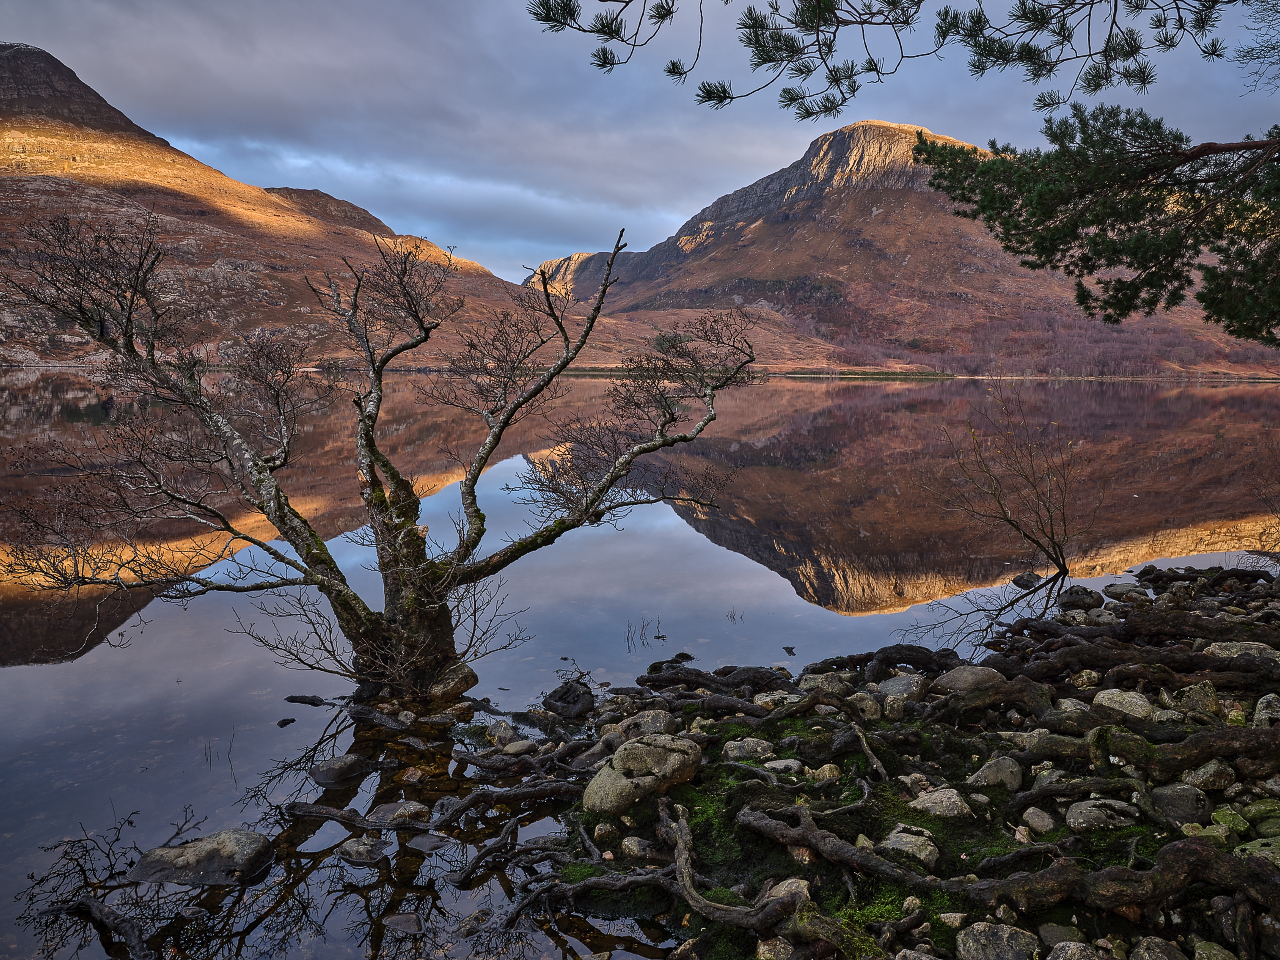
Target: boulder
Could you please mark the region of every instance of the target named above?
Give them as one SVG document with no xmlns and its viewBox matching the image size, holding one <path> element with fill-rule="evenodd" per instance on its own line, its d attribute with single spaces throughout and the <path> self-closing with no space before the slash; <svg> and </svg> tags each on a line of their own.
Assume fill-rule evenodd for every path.
<svg viewBox="0 0 1280 960">
<path fill-rule="evenodd" d="M 440 703 L 455 701 L 467 691 L 479 683 L 479 677 L 467 663 L 458 662 L 453 664 L 444 671 L 435 683 L 428 686 L 424 693 L 423 697 L 427 702 Z"/>
<path fill-rule="evenodd" d="M 1027 808 L 1023 813 L 1022 820 L 1034 833 L 1043 834 L 1055 829 L 1056 821 L 1052 815 L 1036 807 L 1032 806 Z"/>
<path fill-rule="evenodd" d="M 965 692 L 1004 680 L 1003 675 L 992 668 L 966 664 L 948 671 L 934 680 L 931 687 L 931 693 L 942 694 Z"/>
<path fill-rule="evenodd" d="M 1031 590 L 1043 581 L 1043 577 L 1037 573 L 1032 571 L 1028 571 L 1014 577 L 1011 581 L 1012 585 L 1021 590 Z"/>
<path fill-rule="evenodd" d="M 1169 699 L 1168 707 L 1184 712 L 1189 711 L 1212 715 L 1219 715 L 1221 709 L 1216 690 L 1211 682 L 1205 681 L 1197 684 L 1191 685 L 1180 690 Z"/>
<path fill-rule="evenodd" d="M 664 793 L 671 786 L 691 780 L 697 773 L 701 760 L 701 749 L 692 741 L 665 734 L 651 734 L 623 744 L 590 781 L 583 796 L 583 806 L 588 812 L 615 815 L 626 811 L 639 800 L 649 795 Z"/>
<path fill-rule="evenodd" d="M 898 824 L 885 840 L 874 846 L 875 852 L 890 859 L 902 860 L 908 857 L 923 864 L 927 870 L 932 870 L 939 856 L 939 851 L 933 840 L 932 834 L 927 830 Z"/>
<path fill-rule="evenodd" d="M 1042 957 L 1040 942 L 1036 936 L 1024 930 L 1009 925 L 980 922 L 961 930 L 957 936 L 957 954 L 960 960 L 1038 960 Z"/>
<path fill-rule="evenodd" d="M 854 707 L 864 722 L 872 722 L 880 719 L 882 711 L 879 703 L 873 696 L 864 692 L 858 692 L 848 698 L 849 703 Z"/>
<path fill-rule="evenodd" d="M 345 754 L 327 760 L 321 761 L 311 767 L 308 772 L 315 783 L 322 787 L 332 786 L 354 778 L 363 776 L 375 769 L 376 765 L 363 755 Z"/>
<path fill-rule="evenodd" d="M 1153 712 L 1153 707 L 1144 695 L 1140 693 L 1115 689 L 1108 689 L 1097 692 L 1093 700 L 1093 705 L 1107 707 L 1127 715 L 1142 719 L 1150 718 Z"/>
<path fill-rule="evenodd" d="M 879 684 L 879 692 L 883 694 L 888 698 L 904 698 L 909 701 L 918 702 L 923 699 L 930 683 L 926 677 L 916 674 L 903 674 L 905 675 L 889 678 Z"/>
<path fill-rule="evenodd" d="M 646 735 L 656 733 L 674 734 L 682 728 L 681 721 L 667 710 L 655 709 L 640 712 L 619 722 L 618 727 L 626 740 L 633 740 Z"/>
<path fill-rule="evenodd" d="M 1009 757 L 997 757 L 987 762 L 966 780 L 967 784 L 978 787 L 987 787 L 999 785 L 1011 792 L 1018 790 L 1022 784 L 1023 772 L 1018 762 Z"/>
<path fill-rule="evenodd" d="M 1145 588 L 1136 583 L 1130 583 L 1120 582 L 1106 585 L 1102 591 L 1105 596 L 1113 600 L 1122 601 L 1128 596 L 1132 594 L 1137 594 L 1144 597 L 1147 596 Z"/>
<path fill-rule="evenodd" d="M 1180 778 L 1182 782 L 1197 787 L 1202 790 L 1219 790 L 1224 789 L 1234 783 L 1236 779 L 1235 771 L 1223 760 L 1216 758 L 1193 770 L 1185 771 Z"/>
<path fill-rule="evenodd" d="M 1060 609 L 1068 611 L 1077 610 L 1086 612 L 1103 607 L 1105 600 L 1102 594 L 1095 590 L 1079 584 L 1075 584 L 1062 591 L 1058 598 L 1058 605 Z"/>
<path fill-rule="evenodd" d="M 1177 824 L 1190 823 L 1209 824 L 1213 806 L 1203 791 L 1196 787 L 1185 783 L 1172 783 L 1155 788 L 1152 792 L 1152 800 L 1157 810 Z"/>
<path fill-rule="evenodd" d="M 146 851 L 126 876 L 131 882 L 171 883 L 192 886 L 224 886 L 250 882 L 263 873 L 275 859 L 269 838 L 244 829 L 227 829 L 172 847 L 160 847 Z"/>
<path fill-rule="evenodd" d="M 722 755 L 724 759 L 733 761 L 752 760 L 759 760 L 774 756 L 774 744 L 764 740 L 755 738 L 745 738 L 738 741 L 732 741 L 725 743 L 722 749 Z"/>
<path fill-rule="evenodd" d="M 808 674 L 803 676 L 798 680 L 797 684 L 800 689 L 808 693 L 817 691 L 839 697 L 847 697 L 855 692 L 855 688 L 834 673 L 824 673 L 822 674 Z"/>
<path fill-rule="evenodd" d="M 563 683 L 542 700 L 542 706 L 550 712 L 567 719 L 576 719 L 589 713 L 595 707 L 595 699 L 589 687 L 579 681 L 571 680 Z"/>
<path fill-rule="evenodd" d="M 1085 943 L 1064 941 L 1055 945 L 1049 953 L 1047 960 L 1099 960 L 1100 956 L 1096 950 Z"/>
<path fill-rule="evenodd" d="M 1170 942 L 1157 937 L 1147 937 L 1137 942 L 1130 953 L 1129 960 L 1186 960 L 1186 956 L 1177 946 Z"/>
<path fill-rule="evenodd" d="M 1066 816 L 1067 825 L 1077 834 L 1118 827 L 1132 826 L 1138 821 L 1139 811 L 1129 804 L 1116 800 L 1101 799 L 1076 802 L 1069 807 Z"/>
<path fill-rule="evenodd" d="M 911 808 L 937 816 L 946 817 L 973 816 L 972 811 L 961 795 L 953 788 L 945 788 L 923 793 L 909 804 Z"/>
<path fill-rule="evenodd" d="M 1251 656 L 1263 658 L 1280 659 L 1280 651 L 1264 643 L 1244 641 L 1246 642 L 1215 642 L 1206 647 L 1204 652 L 1212 656 L 1223 657 Z"/>
</svg>

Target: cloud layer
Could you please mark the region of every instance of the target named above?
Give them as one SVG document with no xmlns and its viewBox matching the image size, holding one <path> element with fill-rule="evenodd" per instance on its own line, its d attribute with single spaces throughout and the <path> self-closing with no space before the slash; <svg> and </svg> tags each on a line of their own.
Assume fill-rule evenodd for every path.
<svg viewBox="0 0 1280 960">
<path fill-rule="evenodd" d="M 366 207 L 398 231 L 425 235 L 512 280 L 543 259 L 607 246 L 622 226 L 635 250 L 662 240 L 708 202 L 796 160 L 814 137 L 839 123 L 868 118 L 914 123 L 979 144 L 993 137 L 1025 145 L 1037 143 L 1040 120 L 1029 108 L 1035 91 L 1011 75 L 972 80 L 959 50 L 940 61 L 916 61 L 885 86 L 868 86 L 840 121 L 798 125 L 768 94 L 717 113 L 693 104 L 693 86 L 675 87 L 660 74 L 662 61 L 692 52 L 691 20 L 661 48 L 606 77 L 588 65 L 590 38 L 540 33 L 519 0 L 368 0 L 359 4 L 329 0 L 220 1 L 166 0 L 0 0 L 1 40 L 31 43 L 49 50 L 133 120 L 233 178 L 259 185 L 317 188 Z M 1275 101 L 1262 95 L 1243 96 L 1242 71 L 1230 64 L 1207 65 L 1182 52 L 1160 60 L 1161 79 L 1148 97 L 1113 95 L 1107 100 L 1140 104 L 1200 139 L 1232 140 L 1274 123 Z M 707 3 L 710 42 L 697 77 L 749 80 L 744 53 L 731 34 L 737 8 Z"/>
</svg>

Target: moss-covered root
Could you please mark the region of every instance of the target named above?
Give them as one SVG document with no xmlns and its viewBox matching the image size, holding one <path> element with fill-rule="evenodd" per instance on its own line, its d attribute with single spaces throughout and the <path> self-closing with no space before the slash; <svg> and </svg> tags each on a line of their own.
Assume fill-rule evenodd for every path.
<svg viewBox="0 0 1280 960">
<path fill-rule="evenodd" d="M 887 956 L 865 931 L 855 931 L 839 921 L 825 916 L 813 901 L 806 901 L 799 906 L 783 933 L 784 938 L 792 941 L 799 940 L 806 942 L 825 942 L 831 944 L 849 960 L 876 960 Z"/>
</svg>

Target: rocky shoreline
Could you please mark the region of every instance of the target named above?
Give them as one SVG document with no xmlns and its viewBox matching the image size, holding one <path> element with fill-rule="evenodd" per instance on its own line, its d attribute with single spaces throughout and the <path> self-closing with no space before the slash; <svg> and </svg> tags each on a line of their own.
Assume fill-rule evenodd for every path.
<svg viewBox="0 0 1280 960">
<path fill-rule="evenodd" d="M 490 749 L 453 754 L 500 775 L 529 774 L 522 791 L 538 780 L 582 783 L 559 856 L 494 843 L 473 862 L 553 865 L 522 882 L 513 909 L 488 923 L 512 926 L 523 916 L 569 907 L 586 914 L 654 916 L 683 941 L 672 958 L 930 957 L 990 960 L 1121 958 L 1136 960 L 1280 958 L 1280 775 L 1280 584 L 1261 570 L 1159 570 L 1152 566 L 1102 595 L 1079 585 L 1062 592 L 1056 617 L 1008 623 L 979 664 L 964 663 L 954 651 L 902 645 L 809 665 L 795 678 L 780 669 L 735 666 L 702 672 L 680 657 L 654 664 L 635 686 L 594 695 L 585 683 L 570 680 L 546 699 L 540 720 L 549 739 L 525 739 L 505 720 L 488 726 Z"/>
</svg>

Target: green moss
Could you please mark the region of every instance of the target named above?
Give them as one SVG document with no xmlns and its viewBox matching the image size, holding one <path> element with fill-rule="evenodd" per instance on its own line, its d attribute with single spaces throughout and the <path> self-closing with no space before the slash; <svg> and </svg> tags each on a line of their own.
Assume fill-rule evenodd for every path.
<svg viewBox="0 0 1280 960">
<path fill-rule="evenodd" d="M 564 865 L 559 872 L 559 879 L 566 884 L 575 884 L 592 877 L 604 875 L 607 871 L 598 865 L 577 862 Z"/>
<path fill-rule="evenodd" d="M 738 906 L 747 905 L 747 901 L 729 888 L 718 887 L 708 891 L 704 895 L 705 899 L 718 904 L 726 906 Z"/>
</svg>

